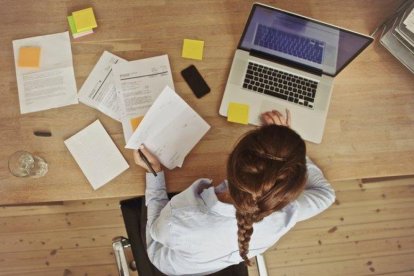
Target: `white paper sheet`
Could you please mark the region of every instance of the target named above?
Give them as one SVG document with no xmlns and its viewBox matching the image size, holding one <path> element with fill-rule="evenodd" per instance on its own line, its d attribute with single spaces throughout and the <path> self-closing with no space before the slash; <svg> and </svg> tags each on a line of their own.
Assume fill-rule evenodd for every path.
<svg viewBox="0 0 414 276">
<path fill-rule="evenodd" d="M 68 32 L 54 34 L 34 37 L 16 40 L 13 41 L 13 47 L 20 107 L 21 114 L 49 109 L 78 103 L 76 82 L 73 68 L 72 55 L 69 34 Z M 40 65 L 39 69 L 22 68 L 18 66 L 19 51 L 21 47 L 31 47 L 41 47 L 40 61 Z"/>
<path fill-rule="evenodd" d="M 129 166 L 99 120 L 96 121 L 66 140 L 64 142 L 88 180 L 92 186 L 94 190 L 98 189 L 120 174 L 128 168 Z"/>
<path fill-rule="evenodd" d="M 210 127 L 190 106 L 169 87 L 165 88 L 145 115 L 144 118 L 127 143 L 126 148 L 137 149 L 142 143 L 157 157 L 163 165 L 169 169 L 177 167 L 181 167 L 184 160 L 187 155 L 206 133 Z"/>
<path fill-rule="evenodd" d="M 407 29 L 411 30 L 410 31 L 414 33 L 414 8 L 413 8 L 406 18 L 403 23 L 406 25 Z"/>
<path fill-rule="evenodd" d="M 114 119 L 121 122 L 122 112 L 119 106 L 119 102 L 116 90 L 112 69 L 112 65 L 127 61 L 110 53 L 104 50 L 104 52 L 79 91 L 79 101 L 89 106 L 97 109 Z"/>
<path fill-rule="evenodd" d="M 147 111 L 164 88 L 166 86 L 174 87 L 170 65 L 167 54 L 161 56 L 153 57 L 124 63 L 116 64 L 112 66 L 114 74 L 115 83 L 119 98 L 119 103 L 123 113 L 122 122 L 125 141 L 126 143 L 134 131 L 131 119 L 142 117 Z"/>
</svg>

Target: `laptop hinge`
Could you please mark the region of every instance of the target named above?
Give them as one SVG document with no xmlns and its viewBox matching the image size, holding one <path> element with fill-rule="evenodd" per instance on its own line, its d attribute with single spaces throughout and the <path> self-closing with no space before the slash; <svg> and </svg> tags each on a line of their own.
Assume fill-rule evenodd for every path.
<svg viewBox="0 0 414 276">
<path fill-rule="evenodd" d="M 251 49 L 249 53 L 252 56 L 268 60 L 273 62 L 277 62 L 287 66 L 291 67 L 311 73 L 320 76 L 322 76 L 323 72 L 321 69 L 319 69 L 306 65 L 301 64 L 281 57 L 279 57 L 262 52 L 255 50 Z"/>
</svg>

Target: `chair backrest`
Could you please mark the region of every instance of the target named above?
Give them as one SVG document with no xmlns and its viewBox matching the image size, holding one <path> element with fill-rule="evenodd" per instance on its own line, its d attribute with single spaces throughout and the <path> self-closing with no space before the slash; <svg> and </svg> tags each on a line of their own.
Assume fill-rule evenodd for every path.
<svg viewBox="0 0 414 276">
<path fill-rule="evenodd" d="M 126 229 L 131 248 L 139 275 L 152 276 L 163 276 L 165 275 L 156 268 L 150 261 L 146 252 L 146 247 L 145 236 L 147 216 L 147 210 L 145 204 L 145 196 L 124 200 L 120 202 L 121 208 Z M 235 276 L 248 276 L 248 271 L 246 265 L 242 262 L 239 264 L 230 266 L 222 270 L 210 275 L 213 276 L 226 276 L 230 275 Z M 168 194 L 170 198 L 176 194 Z"/>
</svg>

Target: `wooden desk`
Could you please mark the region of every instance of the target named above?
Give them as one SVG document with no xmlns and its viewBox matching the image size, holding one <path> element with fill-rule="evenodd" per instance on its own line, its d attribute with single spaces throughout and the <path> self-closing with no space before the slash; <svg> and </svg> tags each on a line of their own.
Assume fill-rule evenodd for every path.
<svg viewBox="0 0 414 276">
<path fill-rule="evenodd" d="M 7 0 L 2 2 L 0 13 L 0 83 L 1 99 L 0 106 L 0 205 L 115 197 L 134 196 L 144 193 L 143 170 L 134 165 L 130 150 L 125 150 L 121 125 L 98 111 L 81 104 L 24 115 L 20 115 L 11 40 L 27 37 L 60 32 L 67 30 L 66 16 L 71 12 L 88 6 L 79 1 L 17 1 Z M 237 138 L 251 127 L 229 123 L 217 114 L 233 55 L 253 1 L 168 1 L 160 0 L 146 1 L 98 1 L 93 6 L 99 26 L 95 34 L 72 41 L 73 59 L 78 88 L 80 87 L 105 49 L 128 60 L 133 60 L 168 53 L 176 89 L 181 96 L 211 124 L 212 128 L 186 159 L 183 168 L 166 173 L 170 191 L 182 190 L 199 177 L 208 177 L 217 182 L 225 178 L 225 168 L 226 158 Z M 323 141 L 321 145 L 308 144 L 309 155 L 321 166 L 329 180 L 339 180 L 414 174 L 414 76 L 393 58 L 376 40 L 337 77 Z M 63 141 L 97 119 L 100 120 L 131 166 L 127 171 L 97 191 L 93 190 L 65 146 Z M 317 0 L 313 1 L 286 1 L 273 1 L 278 7 L 312 17 L 367 34 L 373 31 L 401 2 L 396 0 L 346 1 Z M 7 168 L 7 159 L 14 151 L 23 149 L 42 155 L 49 162 L 49 172 L 45 177 L 37 179 L 19 179 L 10 175 Z M 180 70 L 191 64 L 195 64 L 211 87 L 211 93 L 202 99 L 196 99 L 181 77 Z M 205 41 L 204 61 L 196 61 L 180 58 L 183 38 L 201 39 Z M 32 130 L 45 129 L 52 130 L 53 136 L 49 138 L 35 137 Z"/>
</svg>

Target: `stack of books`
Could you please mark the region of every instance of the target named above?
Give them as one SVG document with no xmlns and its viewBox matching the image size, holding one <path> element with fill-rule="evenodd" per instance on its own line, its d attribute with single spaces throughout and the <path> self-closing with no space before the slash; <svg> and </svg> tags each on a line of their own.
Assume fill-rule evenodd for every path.
<svg viewBox="0 0 414 276">
<path fill-rule="evenodd" d="M 384 23 L 384 29 L 380 41 L 383 46 L 413 73 L 414 73 L 414 1 L 410 0 L 404 2 L 393 16 Z"/>
<path fill-rule="evenodd" d="M 73 12 L 72 11 L 72 15 L 68 16 L 67 19 L 69 24 L 70 30 L 74 39 L 88 35 L 94 33 L 93 29 L 97 27 L 97 25 L 93 10 L 92 8 L 87 8 L 85 9 Z"/>
</svg>

